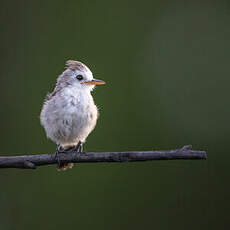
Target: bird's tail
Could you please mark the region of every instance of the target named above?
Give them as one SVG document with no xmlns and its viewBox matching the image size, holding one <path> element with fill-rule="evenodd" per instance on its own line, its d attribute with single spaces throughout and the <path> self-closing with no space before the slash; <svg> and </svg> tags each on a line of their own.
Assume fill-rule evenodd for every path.
<svg viewBox="0 0 230 230">
<path fill-rule="evenodd" d="M 61 163 L 57 166 L 57 170 L 60 171 L 64 171 L 70 168 L 71 169 L 74 165 L 74 163 Z"/>
</svg>

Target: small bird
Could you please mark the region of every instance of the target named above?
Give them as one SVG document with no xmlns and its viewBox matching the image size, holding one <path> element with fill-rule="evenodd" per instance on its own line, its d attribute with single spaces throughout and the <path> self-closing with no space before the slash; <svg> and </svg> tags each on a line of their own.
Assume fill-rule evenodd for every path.
<svg viewBox="0 0 230 230">
<path fill-rule="evenodd" d="M 68 60 L 66 63 L 67 68 L 57 79 L 56 86 L 53 92 L 47 95 L 41 111 L 40 117 L 41 123 L 45 130 L 47 137 L 49 138 L 57 144 L 56 155 L 58 162 L 57 170 L 65 170 L 73 167 L 73 163 L 66 163 L 60 162 L 58 155 L 59 151 L 68 153 L 69 150 L 74 150 L 78 152 L 83 152 L 83 144 L 88 136 L 94 128 L 96 124 L 98 116 L 98 110 L 94 102 L 91 92 L 94 89 L 95 85 L 102 85 L 106 83 L 100 80 L 94 79 L 91 71 L 86 65 L 78 61 Z"/>
</svg>

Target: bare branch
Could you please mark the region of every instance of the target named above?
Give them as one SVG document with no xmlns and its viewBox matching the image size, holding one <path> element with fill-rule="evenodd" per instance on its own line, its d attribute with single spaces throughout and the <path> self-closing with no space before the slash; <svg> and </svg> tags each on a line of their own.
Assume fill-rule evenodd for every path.
<svg viewBox="0 0 230 230">
<path fill-rule="evenodd" d="M 141 161 L 164 160 L 176 160 L 180 159 L 184 160 L 203 159 L 207 159 L 206 151 L 191 150 L 192 146 L 188 145 L 176 150 L 140 151 L 115 152 L 95 152 L 79 153 L 73 152 L 63 153 L 59 153 L 59 158 L 61 162 L 65 163 L 69 162 L 78 163 L 88 163 L 111 162 L 132 162 Z M 38 155 L 11 156 L 4 157 L 0 157 L 0 168 L 15 168 L 32 169 L 36 169 L 36 166 L 41 166 L 46 165 L 57 164 L 57 159 L 55 158 L 55 154 L 40 154 Z"/>
</svg>

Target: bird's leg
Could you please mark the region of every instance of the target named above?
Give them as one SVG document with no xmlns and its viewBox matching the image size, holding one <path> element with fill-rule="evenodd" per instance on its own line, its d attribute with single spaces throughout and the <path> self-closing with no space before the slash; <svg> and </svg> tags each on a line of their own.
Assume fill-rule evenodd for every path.
<svg viewBox="0 0 230 230">
<path fill-rule="evenodd" d="M 55 160 L 56 158 L 58 162 L 58 166 L 60 166 L 61 163 L 60 162 L 59 154 L 60 150 L 60 145 L 57 145 L 56 151 L 55 154 Z"/>
<path fill-rule="evenodd" d="M 80 140 L 73 150 L 77 152 L 82 153 L 83 151 L 83 144 Z"/>
<path fill-rule="evenodd" d="M 80 140 L 79 142 L 80 143 L 79 146 L 79 153 L 82 153 L 83 151 L 83 144 Z"/>
</svg>

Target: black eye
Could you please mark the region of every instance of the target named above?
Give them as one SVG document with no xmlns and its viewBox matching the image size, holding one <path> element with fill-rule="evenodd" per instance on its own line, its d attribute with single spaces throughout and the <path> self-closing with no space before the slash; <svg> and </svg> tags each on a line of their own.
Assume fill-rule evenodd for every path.
<svg viewBox="0 0 230 230">
<path fill-rule="evenodd" d="M 76 77 L 79 81 L 83 79 L 83 76 L 81 75 L 77 75 Z"/>
</svg>

